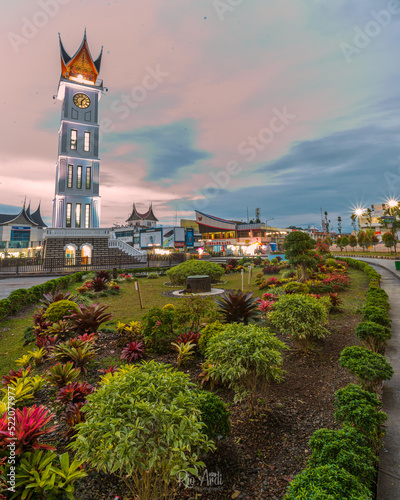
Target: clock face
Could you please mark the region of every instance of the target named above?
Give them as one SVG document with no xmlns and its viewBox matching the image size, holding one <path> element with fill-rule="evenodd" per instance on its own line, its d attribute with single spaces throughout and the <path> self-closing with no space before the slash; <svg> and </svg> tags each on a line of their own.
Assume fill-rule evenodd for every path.
<svg viewBox="0 0 400 500">
<path fill-rule="evenodd" d="M 86 94 L 82 93 L 78 93 L 74 95 L 73 100 L 74 104 L 78 107 L 84 109 L 89 107 L 90 105 L 90 99 Z"/>
</svg>

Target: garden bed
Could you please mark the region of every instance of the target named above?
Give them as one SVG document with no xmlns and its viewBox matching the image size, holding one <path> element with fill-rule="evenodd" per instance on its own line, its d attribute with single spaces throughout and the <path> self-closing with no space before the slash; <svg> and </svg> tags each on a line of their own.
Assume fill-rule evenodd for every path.
<svg viewBox="0 0 400 500">
<path fill-rule="evenodd" d="M 314 342 L 310 353 L 305 355 L 298 352 L 290 338 L 277 334 L 290 348 L 284 355 L 285 376 L 283 383 L 271 385 L 267 399 L 258 403 L 260 413 L 254 418 L 244 404 L 233 403 L 233 392 L 223 388 L 215 391 L 229 407 L 232 429 L 230 437 L 218 443 L 216 451 L 207 455 L 204 460 L 208 476 L 201 474 L 202 480 L 196 478 L 191 489 L 181 489 L 177 498 L 186 499 L 192 498 L 213 499 L 243 498 L 248 499 L 282 499 L 290 480 L 303 469 L 309 456 L 308 441 L 313 432 L 321 427 L 338 428 L 333 417 L 333 393 L 355 380 L 347 371 L 339 366 L 338 359 L 344 347 L 359 343 L 354 331 L 362 316 L 359 311 L 368 287 L 368 277 L 359 271 L 349 269 L 352 286 L 339 294 L 343 301 L 342 311 L 330 314 L 328 330 L 332 333 L 321 341 Z M 142 311 L 138 306 L 133 283 L 123 284 L 124 295 L 106 298 L 102 302 L 110 304 L 116 318 L 125 321 L 139 318 L 155 301 L 160 307 L 168 302 L 168 298 L 161 298 L 162 278 L 149 282 L 141 281 L 146 310 Z M 127 498 L 123 483 L 117 478 L 91 471 L 86 478 L 77 481 L 75 496 L 81 500 L 102 500 L 116 497 Z M 100 332 L 96 344 L 98 358 L 82 379 L 96 386 L 100 379 L 99 368 L 106 368 L 112 364 L 121 364 L 120 357 L 122 348 L 118 343 L 120 334 Z M 56 420 L 62 425 L 45 441 L 56 444 L 58 454 L 65 451 L 69 440 L 64 437 L 67 427 L 62 422 L 63 409 L 54 404 L 56 392 L 54 388 L 45 387 L 37 393 L 32 403 L 46 405 L 57 413 Z M 179 369 L 189 374 L 192 381 L 197 383 L 203 359 L 199 355 L 188 367 Z M 176 366 L 176 353 L 170 353 L 165 355 L 150 354 L 147 358 Z M 240 275 L 227 275 L 227 288 L 239 288 Z M 7 321 L 3 335 L 12 331 L 12 322 L 23 318 Z M 247 288 L 256 291 L 257 296 L 263 295 L 253 283 Z M 39 371 L 45 371 L 52 363 L 47 360 Z"/>
</svg>

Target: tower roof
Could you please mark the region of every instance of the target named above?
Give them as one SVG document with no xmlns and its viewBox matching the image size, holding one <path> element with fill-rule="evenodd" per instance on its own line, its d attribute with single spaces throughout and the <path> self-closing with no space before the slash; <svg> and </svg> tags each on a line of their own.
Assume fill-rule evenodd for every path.
<svg viewBox="0 0 400 500">
<path fill-rule="evenodd" d="M 37 209 L 34 213 L 32 213 L 30 217 L 38 226 L 43 227 L 47 227 L 47 226 L 43 221 L 40 212 L 40 202 Z"/>
<path fill-rule="evenodd" d="M 130 222 L 134 221 L 143 220 L 153 221 L 157 222 L 158 220 L 155 216 L 153 212 L 152 204 L 150 204 L 148 211 L 143 214 L 139 213 L 136 208 L 135 203 L 133 203 L 133 207 L 132 212 L 128 219 L 127 218 L 126 222 Z"/>
<path fill-rule="evenodd" d="M 72 57 L 67 53 L 63 45 L 60 34 L 59 35 L 61 66 L 62 77 L 71 80 L 92 85 L 96 85 L 95 84 L 100 71 L 101 61 L 103 48 L 101 48 L 100 54 L 96 60 L 93 59 L 87 42 L 86 29 L 81 43 L 78 49 Z"/>
</svg>

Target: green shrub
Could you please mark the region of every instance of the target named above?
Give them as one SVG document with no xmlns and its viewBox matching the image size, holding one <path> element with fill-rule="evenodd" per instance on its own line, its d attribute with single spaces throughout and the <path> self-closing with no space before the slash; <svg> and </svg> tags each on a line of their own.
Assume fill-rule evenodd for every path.
<svg viewBox="0 0 400 500">
<path fill-rule="evenodd" d="M 285 292 L 290 293 L 299 293 L 306 294 L 310 292 L 310 289 L 308 285 L 304 283 L 294 281 L 289 283 L 288 283 L 283 286 Z"/>
<path fill-rule="evenodd" d="M 345 470 L 356 477 L 369 487 L 371 487 L 376 475 L 376 470 L 374 466 L 376 458 L 371 449 L 370 443 L 359 431 L 350 426 L 345 426 L 338 430 L 324 429 L 320 429 L 314 432 L 309 442 L 309 446 L 313 453 L 307 465 L 309 467 L 316 467 L 324 465 L 335 465 Z"/>
<path fill-rule="evenodd" d="M 384 326 L 390 326 L 391 322 L 388 316 L 388 313 L 386 309 L 382 307 L 372 306 L 364 306 L 363 311 L 363 317 L 364 321 L 371 321 L 380 324 Z"/>
<path fill-rule="evenodd" d="M 385 357 L 377 353 L 372 352 L 364 347 L 356 346 L 352 346 L 350 347 L 346 347 L 341 353 L 339 360 L 339 364 L 343 367 L 347 368 L 350 372 L 359 378 L 362 388 L 371 391 L 383 380 L 388 380 L 393 376 L 394 372 L 391 366 L 388 362 Z"/>
<path fill-rule="evenodd" d="M 198 342 L 199 348 L 202 354 L 205 355 L 206 350 L 209 340 L 217 334 L 222 332 L 225 328 L 226 325 L 222 324 L 219 320 L 209 324 L 202 330 L 201 329 L 201 334 Z"/>
<path fill-rule="evenodd" d="M 143 335 L 147 347 L 152 351 L 158 353 L 168 353 L 171 349 L 171 343 L 176 337 L 174 330 L 175 314 L 175 310 L 168 309 L 164 310 L 157 307 L 153 307 L 142 317 Z"/>
<path fill-rule="evenodd" d="M 5 318 L 6 317 L 11 314 L 12 309 L 10 300 L 7 298 L 0 300 L 0 320 Z"/>
<path fill-rule="evenodd" d="M 378 352 L 382 351 L 387 342 L 391 337 L 391 332 L 390 328 L 384 326 L 374 322 L 370 321 L 366 321 L 358 323 L 355 333 L 363 342 L 365 346 L 369 349 L 374 352 Z"/>
<path fill-rule="evenodd" d="M 218 313 L 215 306 L 214 300 L 210 297 L 206 297 L 191 295 L 187 297 L 183 298 L 179 301 L 175 310 L 175 319 L 177 327 L 183 329 L 189 329 L 193 331 L 198 331 L 200 327 L 201 323 L 209 322 L 218 319 Z"/>
<path fill-rule="evenodd" d="M 253 324 L 247 325 L 233 323 L 226 326 L 222 332 L 209 339 L 206 354 L 207 361 L 216 366 L 212 373 L 212 379 L 227 383 L 235 392 L 235 400 L 239 401 L 244 399 L 248 401 L 252 413 L 254 413 L 258 391 L 265 393 L 269 383 L 273 381 L 278 382 L 282 380 L 284 372 L 282 368 L 282 351 L 288 347 L 276 337 L 269 329 L 257 326 Z"/>
<path fill-rule="evenodd" d="M 114 375 L 110 374 L 103 377 L 103 385 L 95 392 L 87 397 L 88 403 L 85 409 L 86 422 L 74 427 L 77 432 L 76 440 L 70 445 L 76 452 L 76 458 L 107 474 L 115 473 L 124 477 L 133 496 L 141 499 L 150 498 L 174 498 L 173 490 L 177 487 L 176 478 L 182 478 L 187 471 L 196 475 L 198 470 L 204 466 L 198 457 L 215 448 L 213 444 L 204 433 L 200 417 L 200 411 L 196 406 L 192 389 L 194 385 L 189 382 L 189 376 L 174 369 L 169 365 L 152 361 L 136 365 L 127 365 L 120 367 Z"/>
<path fill-rule="evenodd" d="M 61 301 L 54 302 L 50 304 L 45 313 L 44 316 L 48 321 L 55 323 L 64 318 L 64 316 L 68 315 L 73 312 L 78 312 L 79 309 L 77 304 L 69 300 L 59 300 Z"/>
<path fill-rule="evenodd" d="M 8 298 L 11 304 L 11 310 L 12 314 L 16 313 L 19 310 L 28 303 L 29 303 L 29 293 L 27 289 L 18 289 L 11 292 Z"/>
<path fill-rule="evenodd" d="M 326 465 L 313 468 L 308 468 L 296 476 L 291 482 L 285 495 L 284 500 L 340 500 L 344 499 L 349 500 L 369 500 L 373 499 L 372 492 L 355 477 L 343 469 L 335 465 Z"/>
<path fill-rule="evenodd" d="M 23 345 L 25 346 L 26 345 L 36 340 L 36 337 L 34 333 L 34 328 L 35 327 L 31 326 L 25 329 L 23 337 L 24 341 Z"/>
<path fill-rule="evenodd" d="M 379 441 L 385 432 L 382 428 L 382 424 L 387 420 L 387 415 L 380 410 L 382 404 L 379 400 L 376 394 L 364 390 L 358 385 L 350 384 L 344 388 L 339 390 L 335 394 L 335 412 L 334 414 L 335 420 L 343 424 L 347 424 L 354 427 L 376 446 L 378 445 Z"/>
<path fill-rule="evenodd" d="M 219 281 L 225 271 L 223 267 L 218 264 L 210 262 L 197 260 L 189 260 L 174 267 L 166 273 L 172 284 L 177 285 L 186 285 L 186 277 L 194 275 L 208 275 L 213 283 Z"/>
<path fill-rule="evenodd" d="M 205 425 L 203 431 L 210 439 L 214 440 L 220 437 L 224 438 L 230 435 L 230 430 L 231 430 L 229 413 L 223 401 L 216 394 L 205 391 L 196 391 L 196 407 L 201 411 L 201 420 Z"/>
<path fill-rule="evenodd" d="M 160 276 L 155 272 L 150 272 L 149 274 L 148 272 L 147 278 L 150 279 L 156 279 Z"/>
<path fill-rule="evenodd" d="M 329 332 L 322 326 L 327 323 L 328 317 L 328 311 L 326 305 L 321 300 L 316 298 L 298 294 L 281 297 L 275 304 L 273 312 L 269 316 L 270 322 L 282 332 L 288 335 L 295 340 L 297 346 L 305 352 L 308 352 L 309 342 L 311 338 L 324 338 Z"/>
</svg>

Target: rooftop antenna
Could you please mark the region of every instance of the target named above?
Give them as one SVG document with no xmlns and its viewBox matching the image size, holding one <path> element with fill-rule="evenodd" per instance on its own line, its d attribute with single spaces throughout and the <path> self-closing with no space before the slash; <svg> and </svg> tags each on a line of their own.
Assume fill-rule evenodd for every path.
<svg viewBox="0 0 400 500">
<path fill-rule="evenodd" d="M 249 219 L 248 206 L 247 209 L 247 223 L 249 223 Z"/>
</svg>

